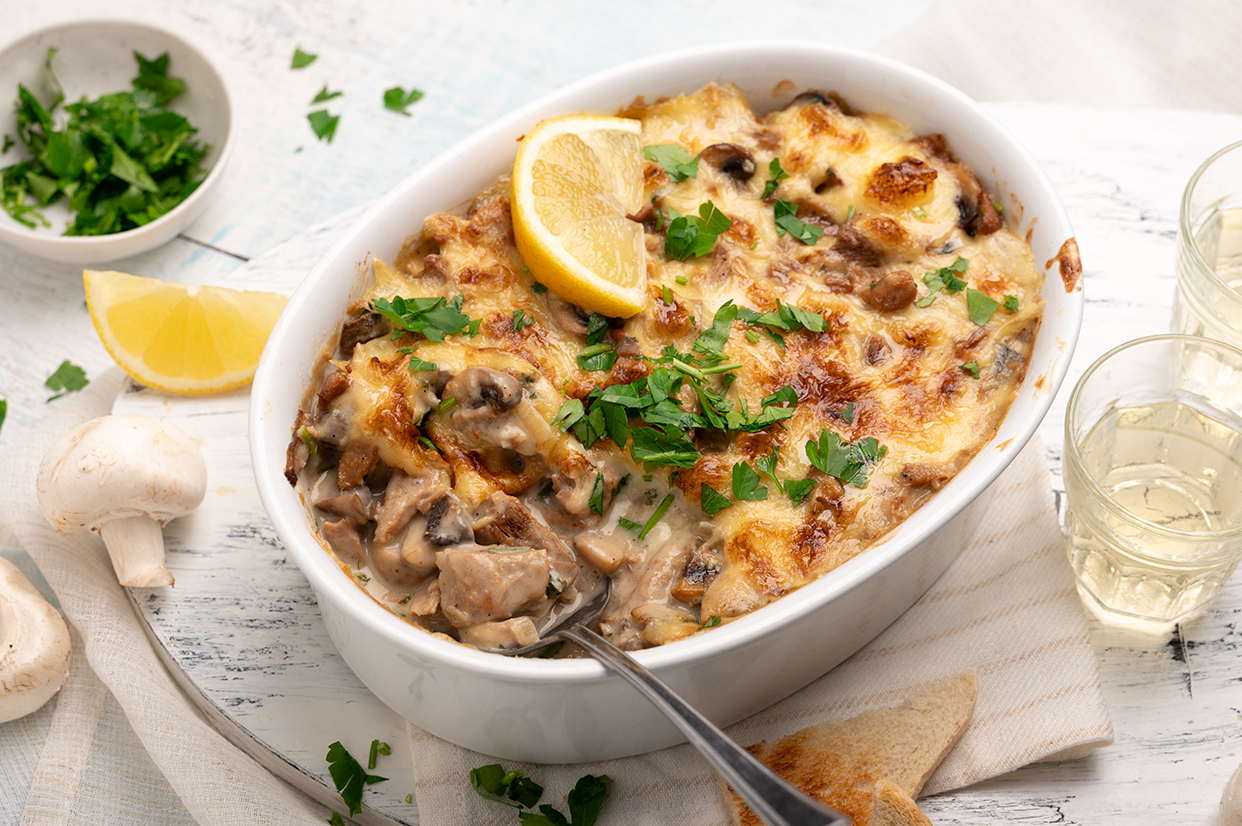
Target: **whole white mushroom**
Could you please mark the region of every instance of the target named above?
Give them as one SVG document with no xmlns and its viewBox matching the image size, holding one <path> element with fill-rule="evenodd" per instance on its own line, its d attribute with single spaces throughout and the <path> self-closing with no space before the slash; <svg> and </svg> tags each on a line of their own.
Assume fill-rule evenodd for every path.
<svg viewBox="0 0 1242 826">
<path fill-rule="evenodd" d="M 155 417 L 136 415 L 111 415 L 89 421 L 56 441 L 45 455 L 38 476 L 38 500 L 44 515 L 58 532 L 68 534 L 98 533 L 104 541 L 121 585 L 135 587 L 172 586 L 174 579 L 166 567 L 162 528 L 168 521 L 197 509 L 205 494 L 207 477 L 205 464 L 199 447 L 180 428 Z"/>
<path fill-rule="evenodd" d="M 70 653 L 70 639 L 66 624 L 59 614 L 42 596 L 19 569 L 7 560 L 0 558 L 0 724 L 28 715 L 42 707 L 61 687 L 67 677 Z"/>
</svg>

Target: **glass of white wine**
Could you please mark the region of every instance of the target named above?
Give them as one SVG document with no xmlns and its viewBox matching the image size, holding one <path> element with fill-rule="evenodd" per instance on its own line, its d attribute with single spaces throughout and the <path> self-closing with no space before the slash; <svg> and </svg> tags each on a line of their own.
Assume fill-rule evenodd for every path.
<svg viewBox="0 0 1242 826">
<path fill-rule="evenodd" d="M 1070 563 L 1085 601 L 1106 619 L 1157 627 L 1168 626 L 1201 610 L 1222 590 L 1242 558 L 1242 350 L 1220 342 L 1192 336 L 1166 335 L 1139 339 L 1113 349 L 1090 366 L 1074 388 L 1066 413 L 1064 477 L 1069 504 L 1066 520 Z"/>
<path fill-rule="evenodd" d="M 1171 331 L 1214 339 L 1242 347 L 1242 141 L 1224 148 L 1205 161 L 1190 179 L 1181 201 L 1176 266 L 1177 282 Z"/>
</svg>

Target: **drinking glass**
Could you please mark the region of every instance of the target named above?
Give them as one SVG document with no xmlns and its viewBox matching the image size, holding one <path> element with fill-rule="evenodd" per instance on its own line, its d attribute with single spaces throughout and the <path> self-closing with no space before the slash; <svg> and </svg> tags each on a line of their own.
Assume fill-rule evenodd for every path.
<svg viewBox="0 0 1242 826">
<path fill-rule="evenodd" d="M 1242 346 L 1242 141 L 1225 148 L 1210 157 L 1191 177 L 1181 201 L 1176 264 L 1177 286 L 1174 299 L 1172 332 L 1201 336 Z"/>
</svg>

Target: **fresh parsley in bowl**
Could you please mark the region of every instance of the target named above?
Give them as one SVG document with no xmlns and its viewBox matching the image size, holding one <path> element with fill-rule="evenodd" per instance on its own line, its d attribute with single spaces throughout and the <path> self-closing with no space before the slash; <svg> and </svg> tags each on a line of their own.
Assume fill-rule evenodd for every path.
<svg viewBox="0 0 1242 826">
<path fill-rule="evenodd" d="M 228 93 L 219 74 L 199 51 L 170 33 L 141 24 L 116 21 L 81 21 L 37 31 L 0 50 L 0 97 L 14 96 L 15 106 L 0 108 L 0 192 L 4 209 L 0 214 L 0 240 L 42 257 L 74 263 L 96 263 L 138 254 L 169 241 L 197 217 L 219 177 L 232 146 L 233 125 Z"/>
</svg>

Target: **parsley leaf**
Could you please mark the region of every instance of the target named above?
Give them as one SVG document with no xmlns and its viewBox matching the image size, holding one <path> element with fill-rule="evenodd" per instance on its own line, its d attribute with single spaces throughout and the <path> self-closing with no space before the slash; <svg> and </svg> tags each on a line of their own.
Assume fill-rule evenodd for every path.
<svg viewBox="0 0 1242 826">
<path fill-rule="evenodd" d="M 814 245 L 820 240 L 824 231 L 822 227 L 806 223 L 797 218 L 797 208 L 795 204 L 777 199 L 774 204 L 774 214 L 777 231 L 779 237 L 789 234 L 806 245 Z"/>
<path fill-rule="evenodd" d="M 643 526 L 638 523 L 623 517 L 618 519 L 618 526 L 628 531 L 635 532 L 640 531 Z"/>
<path fill-rule="evenodd" d="M 332 826 L 346 826 L 343 819 L 339 812 L 333 811 L 330 818 L 327 822 Z"/>
<path fill-rule="evenodd" d="M 968 265 L 968 260 L 959 256 L 950 266 L 941 268 L 934 272 L 925 274 L 923 279 L 929 290 L 929 294 L 915 303 L 917 307 L 924 308 L 930 305 L 935 299 L 936 294 L 943 289 L 954 295 L 967 287 L 966 282 L 956 276 L 966 273 Z"/>
<path fill-rule="evenodd" d="M 518 309 L 513 312 L 512 324 L 514 332 L 518 332 L 526 327 L 535 323 L 534 319 L 525 316 L 525 310 Z"/>
<path fill-rule="evenodd" d="M 560 428 L 562 433 L 566 432 L 585 416 L 584 403 L 578 399 L 570 399 L 563 403 L 551 424 Z"/>
<path fill-rule="evenodd" d="M 713 318 L 712 326 L 698 335 L 692 347 L 693 350 L 715 359 L 724 359 L 723 348 L 727 342 L 732 324 L 739 313 L 739 308 L 730 301 L 725 302 L 716 312 Z"/>
<path fill-rule="evenodd" d="M 388 778 L 367 774 L 360 764 L 344 747 L 339 740 L 329 745 L 327 757 L 330 773 L 337 791 L 348 808 L 351 817 L 361 812 L 362 793 L 364 784 L 368 785 L 387 780 Z"/>
<path fill-rule="evenodd" d="M 0 399 L 0 428 L 2 428 L 4 420 L 6 416 L 7 412 L 7 400 L 4 399 Z"/>
<path fill-rule="evenodd" d="M 299 46 L 295 47 L 295 51 L 292 60 L 291 69 L 300 69 L 308 66 L 316 60 L 318 55 L 305 52 Z"/>
<path fill-rule="evenodd" d="M 845 424 L 851 425 L 853 421 L 854 411 L 854 406 L 853 402 L 849 402 L 840 412 L 840 417 Z"/>
<path fill-rule="evenodd" d="M 408 369 L 412 372 L 423 371 L 438 370 L 438 365 L 434 363 L 423 360 L 416 355 L 413 348 L 403 348 L 398 351 L 399 353 L 409 355 L 409 362 Z"/>
<path fill-rule="evenodd" d="M 815 486 L 815 481 L 811 479 L 802 479 L 800 480 L 787 480 L 784 484 L 785 493 L 788 495 L 794 505 L 798 505 L 802 502 Z"/>
<path fill-rule="evenodd" d="M 374 739 L 371 744 L 367 769 L 371 770 L 375 769 L 379 755 L 390 755 L 391 751 L 390 747 L 387 743 Z"/>
<path fill-rule="evenodd" d="M 880 446 L 874 438 L 868 437 L 853 444 L 843 441 L 837 433 L 825 428 L 817 441 L 813 438 L 806 443 L 807 458 L 817 469 L 845 483 L 861 488 L 866 488 L 868 468 L 886 455 L 888 448 Z"/>
<path fill-rule="evenodd" d="M 997 309 L 1001 306 L 999 302 L 982 292 L 970 287 L 966 292 L 967 304 L 967 309 L 970 320 L 978 326 L 982 327 L 986 325 Z"/>
<path fill-rule="evenodd" d="M 971 362 L 960 365 L 958 369 L 970 374 L 976 380 L 980 378 L 980 369 L 976 360 Z"/>
<path fill-rule="evenodd" d="M 567 797 L 572 826 L 593 826 L 598 819 L 608 787 L 613 781 L 606 775 L 595 776 L 589 774 L 579 779 Z"/>
<path fill-rule="evenodd" d="M 667 511 L 674 499 L 674 495 L 671 492 L 664 497 L 642 529 L 637 538 L 642 541 L 655 526 Z"/>
<path fill-rule="evenodd" d="M 608 318 L 600 313 L 592 312 L 587 323 L 587 330 L 585 342 L 588 346 L 594 346 L 602 343 L 608 327 Z"/>
<path fill-rule="evenodd" d="M 765 187 L 761 195 L 761 199 L 765 200 L 773 194 L 777 188 L 780 181 L 789 178 L 788 174 L 782 168 L 778 157 L 774 157 L 769 164 L 769 174 L 772 176 L 765 182 Z"/>
<path fill-rule="evenodd" d="M 343 92 L 338 91 L 334 92 L 330 92 L 326 83 L 325 83 L 319 93 L 311 100 L 312 104 L 320 103 L 328 101 L 343 95 Z"/>
<path fill-rule="evenodd" d="M 701 484 L 701 506 L 704 512 L 713 515 L 731 506 L 733 502 L 725 496 L 721 494 L 705 483 Z"/>
<path fill-rule="evenodd" d="M 442 342 L 445 335 L 459 334 L 473 322 L 461 312 L 464 297 L 460 294 L 447 301 L 442 297 L 424 297 L 404 298 L 396 295 L 391 300 L 380 298 L 372 300 L 373 310 L 391 321 L 397 328 L 413 333 L 420 333 L 431 341 Z"/>
<path fill-rule="evenodd" d="M 697 177 L 698 157 L 692 157 L 684 147 L 676 144 L 665 144 L 644 147 L 642 154 L 644 159 L 652 161 L 660 165 L 673 183 Z"/>
<path fill-rule="evenodd" d="M 470 770 L 470 781 L 472 786 L 481 797 L 516 808 L 530 808 L 537 804 L 543 793 L 543 787 L 536 783 L 519 769 L 506 772 L 501 764 L 491 764 Z"/>
<path fill-rule="evenodd" d="M 542 294 L 547 292 L 548 288 L 540 282 L 536 281 L 532 283 L 530 288 L 533 293 L 538 294 Z"/>
<path fill-rule="evenodd" d="M 760 479 L 759 474 L 745 462 L 740 462 L 732 467 L 732 489 L 735 499 L 740 500 L 757 501 L 766 500 L 768 495 L 768 488 L 758 486 Z"/>
<path fill-rule="evenodd" d="M 1019 301 L 1017 296 L 1011 295 L 1006 295 L 1004 298 L 1003 305 L 1008 311 L 1017 312 L 1019 309 Z"/>
<path fill-rule="evenodd" d="M 597 473 L 596 479 L 593 488 L 589 501 L 589 506 L 592 511 L 599 515 L 603 514 L 605 486 L 605 480 L 602 473 Z"/>
<path fill-rule="evenodd" d="M 779 491 L 785 492 L 784 486 L 778 478 L 776 472 L 779 461 L 779 447 L 774 445 L 771 453 L 765 456 L 756 459 L 755 464 L 759 472 L 771 478 L 776 485 Z"/>
<path fill-rule="evenodd" d="M 64 360 L 60 365 L 45 381 L 45 386 L 54 391 L 61 391 L 50 397 L 47 401 L 52 401 L 70 393 L 80 390 L 87 386 L 89 382 L 83 369 L 68 360 Z"/>
<path fill-rule="evenodd" d="M 721 617 L 717 615 L 712 615 L 703 622 L 700 627 L 705 629 L 715 627 L 721 624 Z"/>
<path fill-rule="evenodd" d="M 688 468 L 694 466 L 700 455 L 696 447 L 682 435 L 670 435 L 649 427 L 631 429 L 630 434 L 633 443 L 631 454 L 636 461 L 644 463 L 644 470 L 650 470 L 661 465 Z"/>
<path fill-rule="evenodd" d="M 394 87 L 384 91 L 384 106 L 391 111 L 409 117 L 410 113 L 406 111 L 407 107 L 421 99 L 424 95 L 422 91 L 412 88 L 406 91 L 399 87 Z"/>
<path fill-rule="evenodd" d="M 325 108 L 308 113 L 307 118 L 316 136 L 321 141 L 325 140 L 330 143 L 333 141 L 337 125 L 340 119 L 340 115 L 331 115 Z"/>
<path fill-rule="evenodd" d="M 665 252 L 669 257 L 683 261 L 693 257 L 700 257 L 711 251 L 715 244 L 718 236 L 729 230 L 733 222 L 710 201 L 699 206 L 699 217 L 677 215 L 669 225 L 666 233 Z"/>
<path fill-rule="evenodd" d="M 577 363 L 582 370 L 597 372 L 605 372 L 610 371 L 617 359 L 617 353 L 611 345 L 602 343 L 588 347 L 580 354 L 576 358 Z"/>
</svg>

